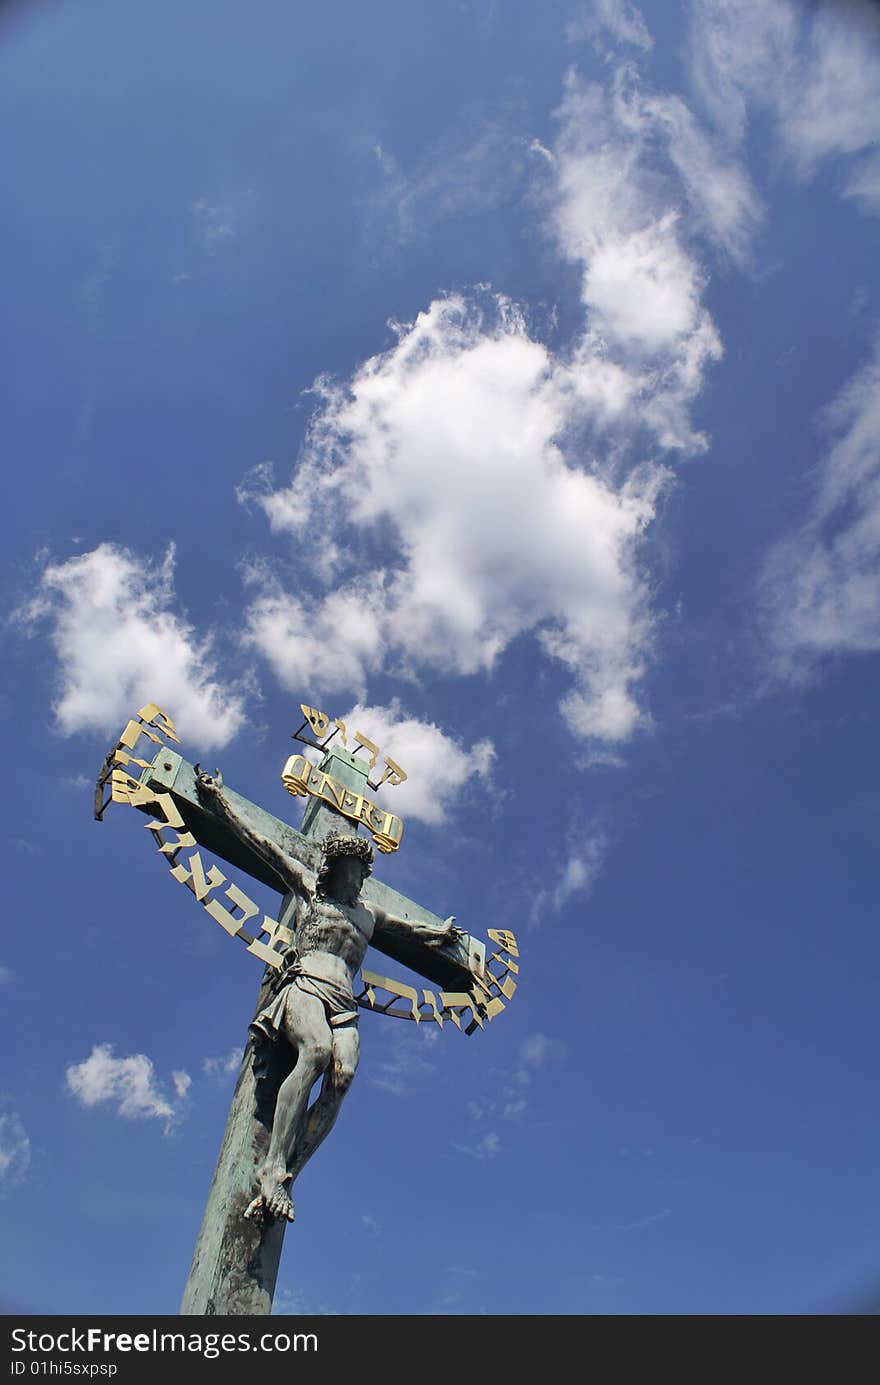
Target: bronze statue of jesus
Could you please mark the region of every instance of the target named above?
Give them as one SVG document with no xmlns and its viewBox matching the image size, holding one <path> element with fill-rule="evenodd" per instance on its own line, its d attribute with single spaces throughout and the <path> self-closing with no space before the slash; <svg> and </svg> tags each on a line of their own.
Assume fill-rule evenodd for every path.
<svg viewBox="0 0 880 1385">
<path fill-rule="evenodd" d="M 359 1055 L 358 1010 L 353 994 L 354 978 L 376 929 L 401 931 L 433 947 L 452 942 L 462 934 L 451 917 L 438 927 L 396 917 L 377 906 L 368 907 L 359 899 L 363 883 L 371 871 L 373 852 L 367 839 L 357 836 L 329 836 L 322 845 L 323 859 L 317 876 L 244 821 L 224 795 L 222 776 L 205 774 L 195 765 L 198 796 L 211 805 L 243 842 L 256 851 L 300 901 L 292 945 L 288 949 L 271 998 L 253 1020 L 250 1031 L 270 1044 L 284 1038 L 295 1052 L 294 1065 L 278 1090 L 268 1151 L 256 1172 L 257 1193 L 243 1214 L 260 1222 L 277 1219 L 295 1220 L 290 1190 L 298 1174 L 332 1128 L 357 1067 Z M 317 1078 L 322 1078 L 320 1093 L 309 1108 L 308 1099 Z"/>
</svg>

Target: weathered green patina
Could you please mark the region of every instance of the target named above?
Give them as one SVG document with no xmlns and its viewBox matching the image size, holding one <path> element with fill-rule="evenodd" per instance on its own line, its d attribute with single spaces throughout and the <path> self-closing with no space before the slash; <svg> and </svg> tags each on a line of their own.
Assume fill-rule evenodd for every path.
<svg viewBox="0 0 880 1385">
<path fill-rule="evenodd" d="M 282 1044 L 256 1050 L 254 1036 L 249 1036 L 181 1307 L 181 1314 L 266 1314 L 270 1312 L 286 1224 L 283 1218 L 244 1216 L 253 1200 L 255 1170 L 267 1156 L 278 1093 L 290 1070 L 291 1052 Z M 158 793 L 169 793 L 187 828 L 199 845 L 282 894 L 278 920 L 293 932 L 300 898 L 289 890 L 271 864 L 227 821 L 205 793 L 196 768 L 174 751 L 162 748 L 141 776 L 141 783 Z M 447 990 L 465 990 L 472 984 L 474 969 L 483 966 L 484 946 L 464 933 L 438 947 L 380 924 L 385 915 L 442 933 L 444 919 L 372 877 L 364 882 L 360 897 L 378 920 L 370 945 Z M 324 800 L 311 799 L 300 832 L 224 785 L 222 794 L 232 816 L 310 872 L 317 872 L 321 858 L 321 841 L 331 834 L 351 835 L 353 823 Z M 364 762 L 340 748 L 329 751 L 319 767 L 356 793 L 364 792 L 367 774 Z M 271 993 L 273 973 L 268 967 L 259 992 L 255 1015 L 263 1009 Z"/>
</svg>

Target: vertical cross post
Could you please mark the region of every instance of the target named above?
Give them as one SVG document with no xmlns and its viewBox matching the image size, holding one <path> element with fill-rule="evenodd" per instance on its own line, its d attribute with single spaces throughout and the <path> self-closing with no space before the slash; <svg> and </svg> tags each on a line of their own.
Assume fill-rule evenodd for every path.
<svg viewBox="0 0 880 1385">
<path fill-rule="evenodd" d="M 254 1039 L 248 1036 L 217 1164 L 180 1309 L 181 1315 L 268 1315 L 271 1309 L 287 1222 L 274 1220 L 264 1227 L 244 1218 L 244 1212 L 254 1195 L 254 1174 L 268 1147 L 275 1092 L 286 1074 L 284 1051 L 267 1055 L 267 1071 L 254 1072 Z M 350 835 L 357 826 L 327 803 L 312 798 L 303 819 L 302 834 L 316 843 L 333 831 Z M 330 751 L 321 767 L 355 793 L 365 792 L 367 765 L 341 749 Z M 292 930 L 298 901 L 294 894 L 284 896 L 278 919 Z M 267 1001 L 268 975 L 260 988 L 255 1015 Z"/>
</svg>

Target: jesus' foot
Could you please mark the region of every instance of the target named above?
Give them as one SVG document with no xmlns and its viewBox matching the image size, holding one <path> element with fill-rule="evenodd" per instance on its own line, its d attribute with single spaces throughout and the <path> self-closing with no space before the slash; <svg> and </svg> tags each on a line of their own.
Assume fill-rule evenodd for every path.
<svg viewBox="0 0 880 1385">
<path fill-rule="evenodd" d="M 293 1203 L 285 1186 L 285 1181 L 276 1177 L 261 1177 L 261 1191 L 250 1203 L 244 1214 L 245 1218 L 255 1220 L 258 1224 L 262 1225 L 275 1219 L 293 1222 L 295 1218 Z"/>
</svg>

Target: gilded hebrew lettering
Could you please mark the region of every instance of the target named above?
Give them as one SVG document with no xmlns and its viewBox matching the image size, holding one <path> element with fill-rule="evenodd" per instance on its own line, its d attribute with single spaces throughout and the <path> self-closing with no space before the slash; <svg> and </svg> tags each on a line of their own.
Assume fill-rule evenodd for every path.
<svg viewBox="0 0 880 1385">
<path fill-rule="evenodd" d="M 211 891 L 217 888 L 226 881 L 226 876 L 215 866 L 211 865 L 205 873 L 200 852 L 194 851 L 188 860 L 187 865 L 178 864 L 171 869 L 172 876 L 192 890 L 197 900 L 203 901 Z"/>
<path fill-rule="evenodd" d="M 481 1028 L 483 1027 L 483 1017 L 481 1013 L 481 1004 L 474 993 L 440 991 L 440 1001 L 446 1015 L 460 1028 L 461 1022 L 458 1011 L 469 1009 L 472 1015 L 472 1022 Z"/>
<path fill-rule="evenodd" d="M 254 937 L 242 926 L 251 919 L 257 916 L 260 911 L 258 906 L 234 883 L 229 883 L 224 893 L 234 906 L 242 910 L 241 918 L 237 918 L 215 899 L 207 902 L 205 908 L 209 915 L 232 936 L 239 936 L 249 943 L 254 941 Z"/>
<path fill-rule="evenodd" d="M 387 782 L 390 788 L 399 785 L 405 781 L 408 777 L 405 771 L 394 761 L 386 755 L 385 760 L 386 769 L 378 782 L 377 788 L 382 786 Z"/>
<path fill-rule="evenodd" d="M 421 1020 L 427 1019 L 436 1023 L 442 1028 L 444 1021 L 444 1017 L 438 1008 L 436 998 L 432 991 L 425 989 L 422 992 L 423 999 L 421 1005 L 429 1007 L 430 1013 L 427 1015 L 420 1015 Z"/>
<path fill-rule="evenodd" d="M 504 930 L 487 929 L 488 937 L 494 942 L 498 943 L 513 956 L 519 955 L 515 937 L 512 932 Z"/>
<path fill-rule="evenodd" d="M 310 792 L 310 784 L 313 768 L 311 764 L 303 755 L 297 754 L 289 757 L 285 763 L 282 772 L 282 782 L 286 790 L 294 796 L 307 796 Z"/>
<path fill-rule="evenodd" d="M 387 1012 L 396 996 L 410 1001 L 410 1006 L 408 1017 L 418 1023 L 421 1017 L 418 1007 L 418 993 L 416 989 L 404 983 L 374 973 L 362 968 L 361 977 L 370 992 L 376 985 L 391 992 L 392 998 L 384 1005 L 374 1007 Z"/>
<path fill-rule="evenodd" d="M 403 832 L 403 823 L 399 818 L 387 813 L 369 800 L 349 789 L 330 775 L 317 769 L 302 754 L 288 757 L 283 768 L 281 777 L 284 788 L 294 796 L 313 796 L 321 799 L 354 820 L 363 822 L 369 830 L 378 849 L 384 853 L 389 853 L 399 847 Z"/>
<path fill-rule="evenodd" d="M 319 741 L 324 737 L 329 729 L 330 721 L 329 717 L 323 712 L 302 703 L 300 708 L 304 716 L 314 732 Z"/>
<path fill-rule="evenodd" d="M 131 754 L 142 736 L 161 746 L 163 736 L 177 741 L 173 722 L 154 704 L 148 704 L 126 725 L 98 783 L 111 782 L 111 800 L 145 809 L 151 817 L 145 825 L 152 833 L 159 853 L 170 863 L 170 875 L 188 888 L 210 916 L 231 936 L 241 937 L 248 951 L 273 970 L 282 967 L 284 951 L 296 941 L 292 929 L 260 912 L 259 906 L 215 865 L 205 863 L 170 793 L 155 791 L 128 772 L 127 765 L 149 770 L 152 764 Z M 468 959 L 474 981 L 470 992 L 418 990 L 409 984 L 362 969 L 360 979 L 364 989 L 355 997 L 359 1006 L 413 1022 L 443 1025 L 448 1019 L 462 1032 L 471 1033 L 499 1015 L 516 992 L 519 950 L 514 933 L 506 929 L 488 929 L 488 938 L 499 947 L 484 964 L 482 942 L 471 938 Z M 281 776 L 286 789 L 294 795 L 315 795 L 366 826 L 380 851 L 392 851 L 399 845 L 403 829 L 402 821 L 315 768 L 303 755 L 296 755 L 287 759 Z M 315 733 L 322 736 L 331 724 L 325 713 L 301 707 Z M 388 757 L 382 782 L 401 783 L 407 774 Z M 374 752 L 371 768 L 379 749 L 358 732 L 359 745 Z M 210 896 L 221 887 L 230 907 Z M 345 726 L 337 718 L 336 726 L 345 737 Z M 190 853 L 183 862 L 177 859 L 183 849 Z M 256 937 L 244 925 L 253 924 Z"/>
<path fill-rule="evenodd" d="M 381 749 L 360 731 L 355 731 L 354 735 L 358 744 L 358 748 L 362 747 L 371 751 L 372 755 L 368 763 L 368 767 L 371 771 L 376 763 Z"/>
</svg>

